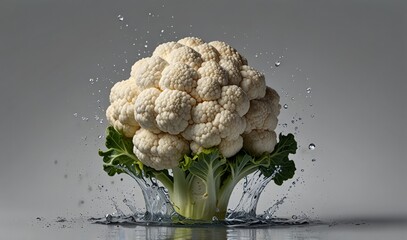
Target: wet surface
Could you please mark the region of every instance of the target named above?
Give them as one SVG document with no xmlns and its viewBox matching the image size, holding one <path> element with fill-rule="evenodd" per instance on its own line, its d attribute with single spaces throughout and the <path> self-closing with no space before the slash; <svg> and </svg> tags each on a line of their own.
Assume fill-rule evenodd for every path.
<svg viewBox="0 0 407 240">
<path fill-rule="evenodd" d="M 115 224 L 96 224 L 91 222 L 86 218 L 68 219 L 61 217 L 51 219 L 39 217 L 34 219 L 16 219 L 6 221 L 2 218 L 0 229 L 2 239 L 57 239 L 61 240 L 68 239 L 119 239 L 123 240 L 132 239 L 245 239 L 308 239 L 312 240 L 319 239 L 385 239 L 389 240 L 394 239 L 406 239 L 407 233 L 407 218 L 401 219 L 390 219 L 350 220 L 336 221 L 328 223 L 317 222 L 309 224 L 273 226 L 265 225 L 246 227 L 234 227 L 219 225 L 173 226 L 156 226 L 128 224 L 123 224 L 119 225 Z"/>
</svg>

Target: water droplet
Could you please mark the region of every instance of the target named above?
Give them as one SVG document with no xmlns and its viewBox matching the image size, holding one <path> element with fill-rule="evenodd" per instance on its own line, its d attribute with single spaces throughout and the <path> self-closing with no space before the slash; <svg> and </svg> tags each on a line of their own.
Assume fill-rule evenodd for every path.
<svg viewBox="0 0 407 240">
<path fill-rule="evenodd" d="M 113 216 L 110 214 L 106 214 L 106 221 L 110 222 L 112 220 Z"/>
<path fill-rule="evenodd" d="M 301 169 L 301 172 L 304 172 L 304 169 Z"/>
<path fill-rule="evenodd" d="M 75 117 L 79 116 L 77 115 L 79 114 L 75 112 L 73 115 Z"/>
<path fill-rule="evenodd" d="M 296 215 L 292 215 L 292 219 L 296 220 L 298 217 Z"/>
<path fill-rule="evenodd" d="M 118 15 L 117 17 L 119 21 L 123 21 L 124 19 L 125 18 L 121 15 Z"/>
<path fill-rule="evenodd" d="M 308 87 L 306 90 L 306 91 L 309 95 L 311 92 L 311 87 Z"/>
<path fill-rule="evenodd" d="M 287 123 L 285 123 L 281 125 L 284 127 L 287 127 Z"/>
<path fill-rule="evenodd" d="M 312 144 L 309 144 L 308 148 L 311 150 L 314 150 L 316 147 L 314 143 L 310 143 Z"/>
<path fill-rule="evenodd" d="M 284 109 L 288 109 L 288 105 L 286 104 L 284 104 L 283 107 Z"/>
<path fill-rule="evenodd" d="M 275 64 L 276 67 L 278 67 L 282 64 L 281 63 L 280 61 L 276 61 Z"/>
<path fill-rule="evenodd" d="M 98 135 L 98 139 L 101 139 L 103 137 L 100 135 Z"/>
<path fill-rule="evenodd" d="M 310 161 L 315 162 L 317 160 L 314 158 Z"/>
</svg>

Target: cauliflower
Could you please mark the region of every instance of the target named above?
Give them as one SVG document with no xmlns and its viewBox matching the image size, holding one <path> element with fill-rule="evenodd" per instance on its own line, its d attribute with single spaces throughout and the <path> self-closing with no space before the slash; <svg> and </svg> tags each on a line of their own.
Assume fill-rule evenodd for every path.
<svg viewBox="0 0 407 240">
<path fill-rule="evenodd" d="M 216 41 L 206 43 L 201 39 L 193 37 L 188 37 L 175 42 L 164 43 L 157 47 L 152 57 L 142 59 L 135 63 L 132 70 L 130 79 L 124 81 L 129 85 L 133 85 L 132 89 L 123 87 L 123 82 L 118 83 L 111 89 L 111 105 L 108 109 L 108 120 L 118 131 L 122 131 L 126 137 L 139 138 L 136 132 L 139 128 L 150 131 L 156 134 L 167 133 L 180 137 L 180 142 L 187 141 L 192 146 L 191 151 L 196 154 L 199 149 L 219 146 L 221 154 L 226 157 L 232 157 L 243 147 L 253 155 L 258 156 L 266 152 L 272 153 L 276 140 L 275 128 L 280 107 L 278 103 L 279 97 L 275 91 L 271 94 L 266 95 L 266 85 L 264 75 L 247 64 L 247 60 L 233 48 L 224 42 Z M 269 132 L 267 140 L 271 143 L 267 148 L 259 148 L 256 140 L 250 136 L 250 132 L 259 129 Z M 152 167 L 152 162 L 148 158 L 142 157 L 139 151 L 134 151 L 145 165 Z M 127 94 L 129 99 L 123 104 L 116 99 L 126 98 Z M 168 168 L 176 167 L 178 158 Z M 162 156 L 162 162 L 167 161 L 166 156 Z M 193 121 L 203 118 L 207 121 Z M 212 113 L 212 117 L 208 120 L 208 116 Z M 277 104 L 268 104 L 270 101 Z M 157 166 L 154 168 L 163 169 Z"/>
<path fill-rule="evenodd" d="M 205 42 L 200 38 L 188 37 L 175 42 L 163 43 L 156 48 L 151 57 L 141 59 L 133 65 L 129 79 L 117 83 L 112 87 L 110 95 L 110 105 L 106 112 L 110 126 L 109 130 L 110 136 L 123 136 L 122 141 L 128 141 L 132 148 L 122 147 L 140 167 L 139 172 L 148 167 L 154 172 L 172 170 L 174 180 L 186 174 L 178 169 L 182 166 L 201 180 L 192 181 L 196 185 L 208 187 L 210 182 L 218 177 L 209 174 L 213 168 L 218 168 L 222 172 L 232 173 L 233 179 L 225 192 L 224 202 L 218 204 L 224 214 L 230 192 L 240 179 L 257 169 L 262 170 L 265 175 L 275 170 L 275 166 L 271 166 L 271 154 L 276 152 L 277 138 L 275 131 L 280 111 L 279 96 L 276 91 L 267 86 L 264 75 L 249 65 L 247 60 L 234 48 L 221 41 Z M 181 208 L 182 204 L 193 204 L 173 196 L 172 201 L 180 208 L 179 213 L 192 218 L 201 219 L 194 210 Z M 233 168 L 240 164 L 239 153 L 249 155 L 252 160 L 244 163 L 250 167 L 239 173 L 235 173 Z M 200 176 L 193 162 L 207 162 L 207 175 Z M 208 162 L 207 155 L 215 155 L 219 163 Z M 205 201 L 205 197 L 196 198 L 196 192 L 192 186 L 195 196 L 187 201 Z M 170 189 L 169 194 L 180 191 L 172 186 L 165 186 Z M 106 163 L 113 157 L 105 152 L 100 154 L 107 158 Z M 295 152 L 293 145 L 284 156 Z M 292 136 L 286 136 L 291 145 L 294 140 Z M 170 179 L 161 179 L 163 183 L 169 184 Z M 108 166 L 108 170 L 112 172 L 113 163 Z M 291 165 L 289 177 L 294 167 Z M 157 179 L 164 174 L 156 174 Z M 286 138 L 280 136 L 280 142 Z M 218 181 L 215 186 L 221 186 Z"/>
</svg>

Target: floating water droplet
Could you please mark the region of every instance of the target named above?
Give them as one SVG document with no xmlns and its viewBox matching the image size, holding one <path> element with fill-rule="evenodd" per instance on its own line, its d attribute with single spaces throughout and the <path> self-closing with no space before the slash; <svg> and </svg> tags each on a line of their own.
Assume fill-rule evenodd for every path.
<svg viewBox="0 0 407 240">
<path fill-rule="evenodd" d="M 301 169 L 301 172 L 304 172 L 304 169 Z"/>
<path fill-rule="evenodd" d="M 103 137 L 100 135 L 98 135 L 98 139 L 101 139 Z"/>
<path fill-rule="evenodd" d="M 79 116 L 77 115 L 79 114 L 75 112 L 73 115 L 75 117 Z"/>
<path fill-rule="evenodd" d="M 125 18 L 121 15 L 118 15 L 117 17 L 119 21 L 123 21 L 124 19 Z"/>
<path fill-rule="evenodd" d="M 315 162 L 317 160 L 314 158 L 310 161 Z"/>
<path fill-rule="evenodd" d="M 292 215 L 292 219 L 296 220 L 298 217 L 296 215 Z"/>
<path fill-rule="evenodd" d="M 283 107 L 284 109 L 288 109 L 288 105 L 286 104 L 284 104 Z"/>
<path fill-rule="evenodd" d="M 310 143 L 312 144 L 309 144 L 308 148 L 311 150 L 314 150 L 316 147 L 314 143 Z"/>
<path fill-rule="evenodd" d="M 276 61 L 275 64 L 276 67 L 278 67 L 282 64 L 281 63 L 280 61 Z"/>
<path fill-rule="evenodd" d="M 287 123 L 285 123 L 281 125 L 284 127 L 287 127 Z"/>
<path fill-rule="evenodd" d="M 306 91 L 309 95 L 311 92 L 311 87 L 308 87 L 306 90 Z"/>
</svg>

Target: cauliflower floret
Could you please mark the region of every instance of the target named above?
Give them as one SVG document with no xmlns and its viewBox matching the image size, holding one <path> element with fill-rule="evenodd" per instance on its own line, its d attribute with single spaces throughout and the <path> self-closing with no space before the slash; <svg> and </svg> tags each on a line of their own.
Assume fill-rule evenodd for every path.
<svg viewBox="0 0 407 240">
<path fill-rule="evenodd" d="M 150 60 L 150 57 L 146 57 L 148 58 L 143 58 L 135 62 L 131 68 L 131 70 L 130 74 L 131 78 L 135 79 L 136 73 L 137 72 L 139 71 L 141 67 L 144 67 L 146 63 Z"/>
<path fill-rule="evenodd" d="M 241 68 L 241 74 L 243 78 L 240 84 L 240 86 L 247 94 L 250 100 L 264 97 L 266 92 L 266 87 L 265 78 L 263 74 L 251 67 L 244 64 Z"/>
<path fill-rule="evenodd" d="M 215 119 L 216 115 L 222 111 L 223 111 L 223 108 L 215 101 L 204 101 L 206 102 L 199 103 L 193 108 L 191 113 L 194 123 L 202 123 L 211 122 Z"/>
<path fill-rule="evenodd" d="M 264 130 L 254 130 L 249 133 L 243 135 L 243 146 L 246 151 L 250 154 L 254 156 L 259 156 L 265 152 L 270 153 L 273 151 L 276 144 L 277 143 L 276 134 L 274 131 Z"/>
<path fill-rule="evenodd" d="M 134 113 L 135 120 L 138 122 L 141 127 L 155 133 L 159 133 L 160 129 L 157 127 L 156 120 L 155 121 L 157 114 L 154 110 L 155 106 L 155 102 L 158 96 L 160 95 L 161 91 L 155 88 L 150 88 L 141 92 L 138 96 L 135 102 L 134 107 L 135 110 Z"/>
<path fill-rule="evenodd" d="M 266 92 L 265 97 L 261 100 L 264 101 L 269 105 L 271 106 L 272 114 L 276 116 L 278 116 L 280 112 L 281 106 L 279 103 L 280 99 L 280 97 L 277 92 L 273 89 L 269 87 L 266 87 Z"/>
<path fill-rule="evenodd" d="M 215 120 L 214 118 L 213 124 L 219 129 L 219 133 L 221 138 L 235 139 L 244 132 L 244 131 L 246 127 L 246 123 L 245 119 L 241 117 L 236 113 L 231 112 L 228 110 L 224 110 L 216 115 Z"/>
<path fill-rule="evenodd" d="M 254 129 L 273 130 L 276 128 L 278 121 L 277 117 L 279 114 L 281 106 L 279 103 L 279 96 L 276 91 L 268 87 L 267 86 L 266 94 L 263 98 L 257 99 L 250 101 L 250 108 L 245 116 L 247 123 L 245 132 L 249 132 Z"/>
<path fill-rule="evenodd" d="M 162 131 L 170 133 L 175 135 L 180 133 L 186 129 L 189 124 L 189 120 L 191 119 L 191 109 L 196 103 L 195 99 L 194 99 L 184 91 L 165 89 L 157 98 L 155 102 L 155 106 L 154 110 L 157 114 L 156 120 L 158 128 Z"/>
<path fill-rule="evenodd" d="M 132 137 L 137 129 L 139 129 L 139 124 L 134 118 L 134 110 L 133 105 L 139 93 L 139 89 L 132 78 L 119 82 L 114 85 L 111 90 L 110 97 L 110 101 L 111 105 L 107 108 L 106 113 L 107 119 L 112 126 L 117 130 L 123 133 L 127 137 Z"/>
<path fill-rule="evenodd" d="M 227 158 L 234 156 L 235 154 L 239 152 L 243 145 L 243 138 L 240 136 L 238 136 L 238 138 L 230 140 L 228 139 L 222 139 L 221 143 L 219 145 L 219 149 L 222 155 Z"/>
<path fill-rule="evenodd" d="M 243 58 L 242 57 L 237 51 L 237 50 L 232 47 L 224 42 L 218 41 L 213 41 L 209 43 L 212 46 L 219 52 L 221 60 L 222 59 L 233 59 L 238 61 L 241 65 L 246 64 L 247 64 L 247 60 Z"/>
<path fill-rule="evenodd" d="M 254 129 L 273 130 L 276 128 L 277 124 L 277 118 L 278 117 L 273 114 L 271 106 L 266 104 L 265 102 L 256 100 L 252 100 L 251 102 L 250 100 L 250 108 L 248 112 L 245 116 L 247 123 L 246 129 L 245 132 L 250 132 Z"/>
<path fill-rule="evenodd" d="M 152 55 L 152 56 L 156 56 L 161 58 L 169 62 L 169 58 L 168 57 L 170 53 L 174 50 L 183 46 L 182 44 L 175 42 L 166 42 L 168 43 L 159 44 L 161 45 L 157 46 Z"/>
<path fill-rule="evenodd" d="M 199 67 L 198 72 L 201 78 L 208 77 L 210 77 L 217 80 L 221 85 L 222 86 L 224 86 L 228 84 L 228 80 L 227 75 L 225 71 L 217 62 L 213 61 L 207 61 L 209 62 L 204 62 L 200 68 Z"/>
<path fill-rule="evenodd" d="M 139 64 L 137 68 L 134 68 L 134 76 L 137 86 L 141 89 L 145 89 L 153 87 L 159 88 L 159 83 L 163 69 L 169 64 L 163 59 L 162 58 L 153 56 L 154 57 L 147 58 L 142 61 L 143 62 Z"/>
<path fill-rule="evenodd" d="M 247 113 L 250 107 L 250 103 L 248 98 L 245 92 L 239 87 L 235 85 L 228 85 L 230 86 L 226 86 L 222 87 L 221 97 L 218 101 L 219 104 L 224 108 L 232 112 L 236 111 L 241 117 Z"/>
<path fill-rule="evenodd" d="M 189 93 L 195 88 L 197 84 L 196 82 L 198 78 L 198 73 L 193 69 L 187 65 L 183 63 L 178 62 L 168 66 L 163 70 L 161 79 L 160 80 L 159 85 L 161 89 L 168 89 L 184 91 Z"/>
<path fill-rule="evenodd" d="M 230 59 L 221 59 L 219 62 L 220 66 L 224 69 L 227 75 L 229 84 L 234 85 L 239 85 L 242 80 L 242 76 L 240 72 L 240 66 L 241 66 L 236 60 Z"/>
<path fill-rule="evenodd" d="M 202 39 L 195 37 L 186 37 L 184 38 L 179 40 L 178 43 L 182 44 L 183 45 L 187 46 L 191 48 L 196 47 L 200 45 L 205 43 Z"/>
<path fill-rule="evenodd" d="M 133 150 L 138 159 L 144 164 L 157 170 L 168 169 L 178 166 L 180 160 L 184 155 L 190 152 L 189 148 L 189 144 L 183 139 L 179 136 L 171 135 L 166 133 L 162 133 L 156 134 L 149 131 L 145 129 L 139 129 L 135 134 L 133 138 L 133 143 L 134 145 Z"/>
<path fill-rule="evenodd" d="M 201 65 L 203 61 L 201 57 L 200 58 L 200 54 L 191 48 L 186 46 L 183 46 L 178 48 L 171 51 L 168 56 L 168 61 L 172 64 L 178 62 L 180 62 L 188 65 L 194 69 L 197 70 Z"/>
<path fill-rule="evenodd" d="M 203 147 L 204 148 L 208 148 L 216 146 L 221 142 L 221 139 L 218 127 L 211 122 L 206 122 L 208 123 L 201 123 L 190 125 L 182 134 L 183 137 L 187 140 L 195 142 L 197 146 Z"/>
<path fill-rule="evenodd" d="M 212 46 L 206 43 L 204 43 L 197 46 L 191 47 L 200 54 L 204 62 L 211 61 L 219 62 L 219 54 L 217 50 Z"/>
<path fill-rule="evenodd" d="M 208 77 L 202 77 L 204 78 L 200 78 L 197 82 L 197 86 L 196 88 L 191 94 L 198 102 L 215 100 L 221 97 L 221 86 L 218 80 L 214 78 Z"/>
<path fill-rule="evenodd" d="M 217 126 L 213 124 L 213 122 L 218 114 L 224 110 L 216 101 L 207 101 L 198 104 L 191 110 L 192 118 L 194 124 L 188 126 L 188 127 L 182 134 L 183 137 L 188 140 L 194 143 L 190 145 L 195 147 L 192 150 L 194 151 L 200 148 L 207 148 L 215 146 L 219 144 L 221 140 L 219 130 Z"/>
</svg>

